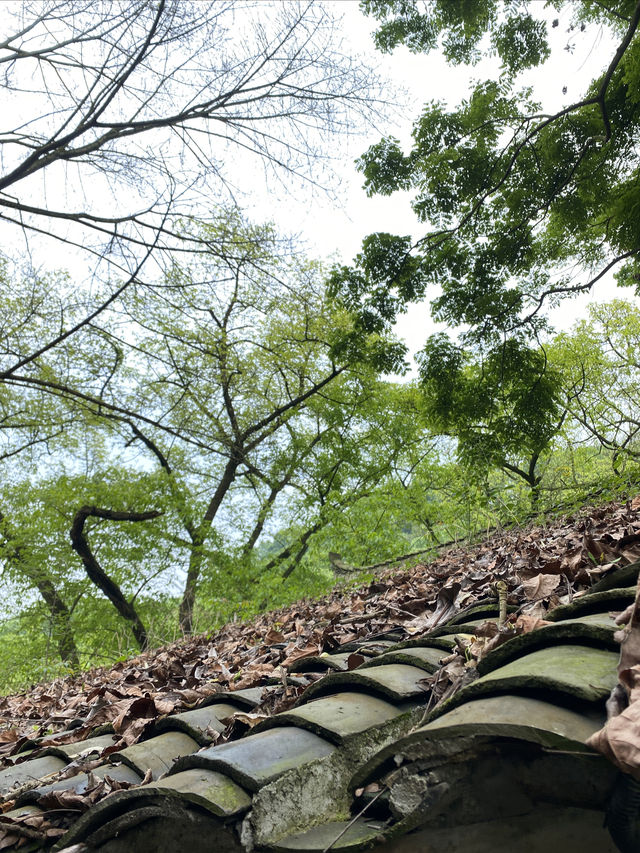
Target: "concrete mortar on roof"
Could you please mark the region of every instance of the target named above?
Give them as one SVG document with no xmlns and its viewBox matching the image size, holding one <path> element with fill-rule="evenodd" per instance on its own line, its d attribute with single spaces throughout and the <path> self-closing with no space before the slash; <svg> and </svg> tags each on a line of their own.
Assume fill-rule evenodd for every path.
<svg viewBox="0 0 640 853">
<path fill-rule="evenodd" d="M 400 768 L 398 775 L 390 793 L 390 809 L 396 820 L 401 820 L 416 812 L 426 802 L 429 795 L 434 790 L 434 781 L 428 776 L 414 773 L 408 768 Z"/>
<path fill-rule="evenodd" d="M 381 749 L 411 731 L 422 717 L 423 709 L 419 708 L 388 721 L 380 726 L 349 738 L 342 748 L 330 755 L 289 771 L 254 795 L 252 809 L 243 822 L 241 837 L 242 844 L 249 850 L 274 843 L 283 837 L 330 820 L 349 819 L 352 800 L 350 785 L 354 768 L 369 760 Z"/>
</svg>

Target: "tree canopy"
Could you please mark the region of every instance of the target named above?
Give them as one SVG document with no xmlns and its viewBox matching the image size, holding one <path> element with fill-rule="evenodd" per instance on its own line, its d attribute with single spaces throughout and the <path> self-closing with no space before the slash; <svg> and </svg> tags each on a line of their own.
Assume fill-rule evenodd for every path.
<svg viewBox="0 0 640 853">
<path fill-rule="evenodd" d="M 584 39 L 597 28 L 605 27 L 615 43 L 607 57 L 589 57 L 597 74 L 579 99 L 565 91 L 563 107 L 553 110 L 538 102 L 522 71 L 545 63 L 550 54 L 549 34 L 560 21 L 540 18 L 541 8 L 524 3 L 483 0 L 475 3 L 423 2 L 416 0 L 363 0 L 362 9 L 380 22 L 375 41 L 381 50 L 390 51 L 402 43 L 414 52 L 442 49 L 450 64 L 475 63 L 482 57 L 495 53 L 501 64 L 497 76 L 476 82 L 463 102 L 452 108 L 441 102 L 429 101 L 413 125 L 413 146 L 407 151 L 390 135 L 370 147 L 357 162 L 368 193 L 388 195 L 400 189 L 413 192 L 412 207 L 426 232 L 415 244 L 408 236 L 376 233 L 367 237 L 353 267 L 336 268 L 333 275 L 333 292 L 359 314 L 364 328 L 383 328 L 411 303 L 430 294 L 433 317 L 454 326 L 464 326 L 466 342 L 486 346 L 523 330 L 535 334 L 543 324 L 543 308 L 570 294 L 586 291 L 612 270 L 620 283 L 638 288 L 640 241 L 635 212 L 639 206 L 640 54 L 640 3 L 622 0 L 606 4 L 593 0 L 577 4 L 558 1 L 549 5 L 573 15 L 568 40 Z"/>
<path fill-rule="evenodd" d="M 1 138 L 0 214 L 3 222 L 33 234 L 46 233 L 70 244 L 107 256 L 114 263 L 140 262 L 151 248 L 194 251 L 174 228 L 179 216 L 203 214 L 211 196 L 226 202 L 237 192 L 237 173 L 232 176 L 229 161 L 258 162 L 282 177 L 288 173 L 313 181 L 317 159 L 327 153 L 323 138 L 333 132 L 348 133 L 351 122 L 375 112 L 376 77 L 341 50 L 341 38 L 328 6 L 294 2 L 259 8 L 245 0 L 185 4 L 176 0 L 142 1 L 120 4 L 97 4 L 83 0 L 27 0 L 2 6 L 3 39 L 0 47 L 5 105 Z"/>
<path fill-rule="evenodd" d="M 90 324 L 130 286 L 154 279 L 159 268 L 170 268 L 176 256 L 216 252 L 215 239 L 180 229 L 183 217 L 209 218 L 213 203 L 234 204 L 263 168 L 281 192 L 286 192 L 289 178 L 318 183 L 329 158 L 332 134 L 352 132 L 380 112 L 377 75 L 342 49 L 342 38 L 329 6 L 295 1 L 266 6 L 243 0 L 195 3 L 166 0 L 108 4 L 69 0 L 25 0 L 0 6 L 3 35 L 0 45 L 4 102 L 0 147 L 0 216 L 4 237 L 2 248 L 15 262 L 21 247 L 36 268 L 57 252 L 66 252 L 84 281 L 74 283 L 74 295 L 86 294 L 85 304 L 74 298 L 75 312 L 66 308 L 62 322 L 44 328 L 31 350 L 1 351 L 0 383 L 12 379 L 28 364 Z"/>
</svg>

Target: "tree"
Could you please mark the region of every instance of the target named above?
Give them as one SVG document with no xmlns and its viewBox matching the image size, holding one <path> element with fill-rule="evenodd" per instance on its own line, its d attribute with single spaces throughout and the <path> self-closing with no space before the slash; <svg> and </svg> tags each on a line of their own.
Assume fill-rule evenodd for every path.
<svg viewBox="0 0 640 853">
<path fill-rule="evenodd" d="M 557 335 L 549 348 L 549 356 L 562 376 L 562 386 L 567 408 L 572 420 L 570 427 L 575 434 L 574 441 L 596 441 L 597 445 L 612 453 L 614 465 L 621 463 L 624 459 L 640 459 L 640 413 L 637 406 L 640 395 L 640 313 L 637 307 L 623 300 L 615 300 L 607 304 L 590 305 L 588 318 L 576 324 L 571 332 Z"/>
<path fill-rule="evenodd" d="M 353 268 L 339 267 L 333 273 L 332 291 L 360 316 L 362 327 L 381 330 L 412 302 L 423 298 L 429 287 L 438 286 L 442 292 L 431 301 L 434 317 L 453 326 L 466 325 L 464 340 L 490 348 L 523 327 L 535 334 L 542 327 L 541 306 L 589 288 L 613 269 L 620 283 L 638 286 L 640 245 L 635 212 L 640 204 L 639 153 L 640 3 L 623 0 L 612 2 L 554 3 L 555 9 L 567 8 L 573 16 L 568 39 L 573 42 L 595 27 L 605 26 L 618 44 L 583 96 L 574 100 L 567 94 L 563 108 L 549 110 L 535 102 L 530 88 L 522 85 L 521 72 L 544 63 L 550 54 L 549 34 L 559 23 L 539 20 L 530 4 L 503 2 L 452 3 L 447 0 L 363 0 L 362 8 L 382 23 L 375 37 L 379 48 L 387 51 L 402 43 L 414 51 L 429 51 L 441 46 L 449 63 L 472 63 L 493 51 L 502 65 L 498 78 L 477 82 L 463 102 L 451 110 L 441 102 L 428 102 L 413 128 L 413 147 L 406 153 L 395 138 L 386 137 L 363 154 L 359 162 L 368 193 L 390 194 L 399 189 L 414 191 L 413 209 L 426 230 L 414 246 L 409 237 L 380 233 L 367 236 Z"/>
<path fill-rule="evenodd" d="M 6 571 L 33 585 L 38 591 L 48 610 L 51 622 L 51 632 L 56 640 L 61 661 L 69 665 L 73 671 L 80 669 L 80 660 L 71 623 L 71 611 L 53 582 L 46 568 L 34 557 L 33 548 L 30 544 L 22 540 L 4 516 L 0 514 L 0 524 L 2 531 L 2 541 L 0 547 L 0 558 Z"/>
<path fill-rule="evenodd" d="M 0 382 L 14 381 L 28 366 L 96 320 L 129 287 L 157 274 L 158 265 L 171 266 L 171 255 L 216 252 L 214 236 L 205 241 L 179 228 L 183 216 L 209 216 L 212 200 L 235 200 L 239 173 L 249 175 L 250 186 L 260 163 L 282 187 L 292 175 L 317 184 L 331 134 L 351 132 L 378 111 L 376 75 L 342 52 L 340 32 L 326 5 L 300 2 L 255 5 L 247 0 L 218 0 L 194 4 L 171 0 L 139 0 L 118 4 L 97 4 L 84 0 L 25 0 L 2 6 L 3 39 L 0 44 L 0 63 L 3 69 L 5 126 L 1 134 L 0 215 L 14 248 L 24 237 L 39 266 L 43 251 L 51 254 L 63 246 L 82 260 L 82 284 L 74 283 L 75 294 L 85 293 L 85 304 L 74 298 L 72 311 L 65 305 L 55 326 L 45 328 L 31 349 L 0 350 Z M 232 175 L 226 167 L 233 161 L 238 171 Z"/>
<path fill-rule="evenodd" d="M 416 536 L 431 540 L 434 531 L 431 525 L 428 491 L 436 480 L 437 441 L 425 425 L 419 391 L 414 383 L 376 382 L 367 392 L 367 396 L 344 421 L 339 442 L 332 442 L 331 450 L 316 471 L 311 471 L 311 481 L 319 489 L 339 463 L 339 473 L 321 508 L 322 525 L 317 528 L 312 545 L 312 558 L 315 564 L 327 566 L 327 554 L 333 552 L 345 557 L 348 564 L 362 565 L 402 553 L 414 547 Z"/>
<path fill-rule="evenodd" d="M 502 469 L 507 475 L 522 479 L 530 487 L 532 504 L 537 503 L 542 474 L 539 467 L 543 455 L 562 426 L 565 415 L 561 402 L 560 373 L 549 364 L 544 349 L 535 350 L 512 338 L 483 358 L 473 358 L 470 353 L 453 344 L 445 334 L 432 336 L 423 351 L 418 355 L 427 421 L 434 432 L 456 437 L 458 458 L 467 470 L 475 475 L 485 475 L 493 466 Z"/>
<path fill-rule="evenodd" d="M 73 342 L 73 353 L 60 361 L 64 348 L 44 367 L 47 385 L 115 430 L 114 440 L 134 444 L 166 477 L 167 488 L 190 553 L 179 619 L 184 632 L 192 631 L 196 591 L 204 566 L 238 547 L 245 558 L 249 558 L 277 501 L 289 493 L 299 472 L 318 449 L 327 446 L 345 412 L 362 393 L 361 384 L 372 381 L 372 373 L 332 356 L 333 338 L 351 322 L 344 311 L 332 310 L 324 298 L 321 266 L 300 259 L 279 257 L 278 241 L 272 229 L 247 225 L 236 212 L 225 212 L 215 224 L 184 223 L 185 234 L 196 233 L 225 247 L 224 253 L 195 258 L 188 264 L 176 264 L 156 285 L 131 288 L 102 319 L 100 327 L 86 328 Z M 67 378 L 55 379 L 55 369 L 72 361 L 79 376 L 91 377 L 96 352 L 112 350 L 111 365 L 101 356 L 93 384 L 84 379 L 82 396 L 70 393 Z M 370 336 L 368 346 L 376 352 L 380 336 Z M 227 530 L 234 530 L 232 544 L 222 541 Z"/>
<path fill-rule="evenodd" d="M 125 252 L 141 258 L 149 247 L 169 241 L 173 251 L 192 250 L 173 229 L 177 217 L 194 213 L 193 205 L 206 203 L 231 179 L 225 164 L 232 158 L 255 156 L 266 166 L 312 179 L 315 158 L 321 153 L 321 135 L 334 131 L 348 132 L 348 124 L 356 115 L 371 116 L 375 79 L 340 51 L 340 36 L 328 10 L 314 4 L 293 2 L 258 8 L 243 0 L 186 4 L 173 0 L 142 0 L 114 6 L 51 0 L 44 3 L 24 1 L 2 8 L 4 37 L 0 49 L 4 73 L 6 127 L 2 134 L 2 169 L 0 204 L 4 221 L 73 243 L 92 235 L 114 260 Z M 48 181 L 63 178 L 72 194 L 55 198 L 35 178 L 44 175 Z M 110 193 L 97 192 L 108 184 L 112 185 Z"/>
<path fill-rule="evenodd" d="M 376 493 L 381 497 L 385 494 L 385 486 L 413 450 L 427 454 L 425 430 L 417 414 L 415 388 L 381 381 L 363 371 L 351 374 L 334 385 L 329 392 L 330 400 L 315 400 L 311 405 L 315 411 L 319 402 L 323 409 L 323 421 L 331 424 L 320 442 L 316 444 L 300 466 L 291 484 L 292 491 L 288 504 L 289 523 L 278 532 L 277 539 L 281 550 L 269 560 L 264 569 L 281 569 L 283 577 L 288 578 L 305 557 L 313 539 L 318 538 L 323 544 L 323 566 L 328 552 L 348 548 L 352 558 L 365 562 L 379 542 L 372 531 L 360 530 L 357 555 L 353 555 L 353 545 L 337 530 L 344 530 L 343 521 L 357 512 L 356 508 Z"/>
<path fill-rule="evenodd" d="M 150 522 L 130 524 L 137 516 L 132 507 L 142 508 L 141 514 L 153 519 L 158 513 L 146 507 L 169 506 L 165 480 L 152 472 L 142 472 L 134 457 L 121 451 L 116 465 L 113 461 L 114 445 L 110 437 L 92 431 L 87 435 L 85 445 L 74 449 L 72 440 L 48 454 L 38 453 L 36 469 L 25 464 L 13 467 L 3 479 L 0 501 L 3 509 L 0 567 L 4 607 L 15 616 L 20 613 L 25 630 L 24 652 L 27 657 L 34 644 L 34 635 L 47 631 L 67 669 L 109 661 L 150 641 L 156 644 L 174 634 L 176 604 L 170 599 L 181 591 L 175 579 L 175 567 L 184 554 L 185 546 L 176 541 L 177 524 L 165 514 Z M 104 504 L 117 508 L 105 511 L 99 507 Z M 53 662 L 49 656 L 46 667 L 50 672 Z M 92 504 L 80 507 L 83 500 Z M 9 660 L 3 666 L 14 666 Z"/>
<path fill-rule="evenodd" d="M 376 371 L 365 364 L 395 347 L 375 334 L 360 342 L 361 366 L 333 354 L 333 342 L 353 326 L 347 313 L 324 300 L 324 268 L 301 258 L 267 226 L 250 226 L 236 210 L 225 210 L 210 225 L 186 220 L 181 226 L 186 238 L 216 243 L 219 251 L 176 264 L 155 282 L 130 287 L 97 318 L 29 364 L 5 386 L 9 416 L 6 423 L 7 454 L 26 443 L 13 407 L 22 399 L 36 418 L 39 405 L 50 406 L 53 429 L 59 426 L 53 414 L 63 413 L 67 424 L 44 468 L 53 471 L 66 456 L 81 465 L 95 453 L 94 477 L 114 454 L 135 482 L 151 466 L 165 485 L 161 502 L 126 500 L 122 488 L 97 494 L 89 484 L 86 496 L 75 490 L 64 513 L 82 511 L 74 526 L 74 540 L 89 572 L 125 618 L 136 622 L 130 603 L 135 584 L 112 573 L 113 549 L 105 560 L 92 552 L 97 508 L 102 536 L 116 536 L 115 519 L 162 509 L 164 527 L 171 532 L 179 552 L 174 563 L 183 586 L 180 620 L 184 632 L 192 631 L 195 596 L 204 571 L 209 585 L 234 584 L 239 565 L 259 573 L 262 564 L 253 555 L 265 531 L 280 523 L 283 504 L 302 507 L 310 527 L 301 543 L 291 542 L 293 564 L 317 526 L 316 509 L 341 482 L 344 501 L 357 481 L 342 476 L 354 441 L 344 442 L 348 424 L 363 423 L 358 413 L 376 383 Z M 83 315 L 84 295 L 75 293 L 64 275 L 31 274 L 14 280 L 6 266 L 4 280 L 8 298 L 4 325 L 6 350 L 30 353 L 41 334 L 65 312 Z M 157 568 L 143 559 L 140 583 Z M 343 457 L 331 447 L 334 441 L 344 448 Z M 143 644 L 144 624 L 136 629 Z M 85 518 L 89 535 L 82 541 Z"/>
<path fill-rule="evenodd" d="M 117 511 L 85 505 L 76 512 L 70 531 L 71 545 L 80 557 L 88 577 L 107 597 L 121 616 L 131 624 L 131 630 L 142 652 L 147 648 L 149 640 L 148 632 L 132 601 L 128 600 L 116 582 L 103 569 L 90 546 L 84 530 L 85 523 L 89 517 L 93 517 L 115 521 L 144 521 L 156 518 L 162 513 L 156 510 L 138 513 L 127 511 Z"/>
</svg>

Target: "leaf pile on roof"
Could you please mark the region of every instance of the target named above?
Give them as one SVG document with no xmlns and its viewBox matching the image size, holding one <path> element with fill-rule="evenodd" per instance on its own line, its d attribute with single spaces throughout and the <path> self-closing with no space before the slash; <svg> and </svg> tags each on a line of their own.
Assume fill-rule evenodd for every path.
<svg viewBox="0 0 640 853">
<path fill-rule="evenodd" d="M 315 601 L 301 601 L 288 608 L 266 613 L 244 623 L 230 623 L 214 634 L 194 637 L 139 655 L 131 660 L 36 686 L 28 692 L 0 698 L 0 756 L 18 753 L 28 739 L 41 738 L 64 729 L 69 733 L 56 737 L 56 744 L 81 740 L 104 724 L 111 724 L 122 739 L 119 746 L 136 742 L 158 717 L 192 707 L 216 692 L 264 685 L 277 679 L 281 686 L 256 709 L 258 715 L 286 709 L 318 674 L 290 677 L 289 668 L 302 658 L 320 655 L 356 640 L 366 640 L 394 629 L 403 637 L 417 637 L 479 601 L 496 596 L 496 582 L 505 583 L 508 602 L 520 611 L 510 617 L 509 636 L 533 628 L 550 608 L 579 596 L 609 571 L 640 559 L 640 496 L 624 504 L 607 504 L 549 524 L 501 531 L 472 547 L 452 547 L 429 563 L 384 573 L 356 591 L 337 587 L 330 595 Z M 464 659 L 480 657 L 494 627 L 487 627 L 486 638 L 474 638 L 475 645 L 449 662 L 448 678 L 436 675 L 436 699 L 456 682 Z"/>
</svg>

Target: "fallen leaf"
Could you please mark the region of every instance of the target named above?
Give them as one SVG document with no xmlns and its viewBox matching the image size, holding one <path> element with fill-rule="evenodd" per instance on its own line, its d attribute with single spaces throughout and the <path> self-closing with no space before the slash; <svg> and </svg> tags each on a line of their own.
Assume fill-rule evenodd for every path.
<svg viewBox="0 0 640 853">
<path fill-rule="evenodd" d="M 549 596 L 556 588 L 560 584 L 561 576 L 554 574 L 543 574 L 541 573 L 528 580 L 525 580 L 522 585 L 525 596 L 529 600 L 534 600 L 543 599 Z"/>
<path fill-rule="evenodd" d="M 0 743 L 15 743 L 21 738 L 16 729 L 9 729 L 4 731 L 0 732 Z"/>
<path fill-rule="evenodd" d="M 518 616 L 512 624 L 518 631 L 518 633 L 527 633 L 554 623 L 532 615 L 523 613 Z"/>
<path fill-rule="evenodd" d="M 268 719 L 268 715 L 238 711 L 227 717 L 221 719 L 221 722 L 227 725 L 236 722 L 243 723 L 249 730 L 266 719 Z"/>
</svg>

